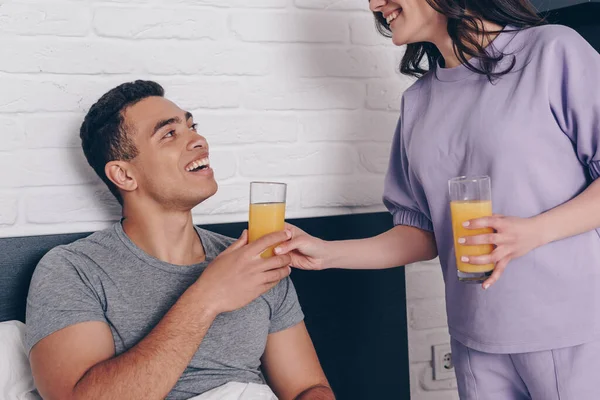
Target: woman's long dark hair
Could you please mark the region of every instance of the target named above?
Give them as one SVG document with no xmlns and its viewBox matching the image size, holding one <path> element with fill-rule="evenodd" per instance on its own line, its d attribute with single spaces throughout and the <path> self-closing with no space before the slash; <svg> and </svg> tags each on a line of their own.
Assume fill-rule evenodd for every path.
<svg viewBox="0 0 600 400">
<path fill-rule="evenodd" d="M 509 67 L 501 71 L 495 71 L 496 64 L 502 60 L 506 55 L 498 52 L 487 52 L 484 46 L 477 39 L 496 32 L 484 32 L 482 21 L 488 21 L 501 26 L 511 25 L 518 29 L 523 29 L 544 24 L 544 19 L 537 14 L 535 9 L 528 0 L 426 0 L 433 9 L 447 17 L 448 21 L 447 31 L 454 44 L 454 50 L 457 57 L 466 67 L 472 71 L 486 76 L 491 81 L 511 71 L 515 64 L 514 58 Z M 443 59 L 442 55 L 434 44 L 425 42 L 408 44 L 399 69 L 402 74 L 418 77 L 422 76 L 429 71 L 423 67 L 422 60 L 426 59 L 430 68 Z M 391 31 L 381 12 L 375 12 L 376 26 L 379 32 L 386 37 L 391 37 Z M 468 63 L 469 56 L 480 60 L 480 67 Z"/>
</svg>

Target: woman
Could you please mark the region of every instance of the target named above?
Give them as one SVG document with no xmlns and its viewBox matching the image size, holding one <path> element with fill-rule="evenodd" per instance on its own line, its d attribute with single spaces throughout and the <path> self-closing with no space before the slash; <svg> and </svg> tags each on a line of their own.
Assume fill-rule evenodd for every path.
<svg viewBox="0 0 600 400">
<path fill-rule="evenodd" d="M 278 248 L 279 253 L 291 253 L 295 267 L 306 269 L 341 268 L 381 269 L 439 257 L 445 280 L 448 319 L 459 392 L 462 399 L 578 399 L 600 399 L 595 361 L 600 358 L 600 229 L 600 94 L 600 55 L 580 36 L 570 28 L 543 24 L 526 0 L 370 0 L 380 31 L 389 34 L 396 45 L 409 44 L 401 65 L 401 72 L 419 77 L 418 81 L 404 93 L 400 118 L 393 142 L 390 164 L 385 183 L 384 202 L 392 214 L 395 227 L 376 237 L 353 241 L 326 242 L 310 236 L 290 225 L 294 238 Z M 470 221 L 470 228 L 492 227 L 496 233 L 462 238 L 460 245 L 492 244 L 496 246 L 489 256 L 469 257 L 469 264 L 497 264 L 493 273 L 481 286 L 462 283 L 457 280 L 447 186 L 448 179 L 462 175 L 490 175 L 495 216 Z"/>
</svg>

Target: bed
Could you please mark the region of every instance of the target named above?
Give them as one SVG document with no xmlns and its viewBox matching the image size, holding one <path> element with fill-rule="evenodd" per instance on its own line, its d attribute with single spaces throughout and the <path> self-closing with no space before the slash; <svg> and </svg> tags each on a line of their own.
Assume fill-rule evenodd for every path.
<svg viewBox="0 0 600 400">
<path fill-rule="evenodd" d="M 331 270 L 312 272 L 295 270 L 292 275 L 306 318 L 306 324 L 326 374 L 339 400 L 410 399 L 404 268 L 394 268 L 380 271 L 355 271 Z M 10 352 L 10 357 L 0 357 L 0 399 L 37 399 L 26 363 L 26 357 L 17 340 L 24 330 L 26 298 L 30 279 L 38 261 L 51 248 L 84 237 L 90 233 L 67 234 L 0 239 L 0 327 L 0 345 Z M 370 236 L 383 232 L 392 226 L 391 217 L 386 212 L 300 219 L 290 221 L 310 233 L 326 239 L 349 239 Z M 201 226 L 236 238 L 246 226 L 244 222 Z M 11 385 L 17 391 L 27 394 L 19 398 L 15 393 L 7 394 L 6 387 Z M 14 382 L 8 383 L 10 373 Z"/>
</svg>

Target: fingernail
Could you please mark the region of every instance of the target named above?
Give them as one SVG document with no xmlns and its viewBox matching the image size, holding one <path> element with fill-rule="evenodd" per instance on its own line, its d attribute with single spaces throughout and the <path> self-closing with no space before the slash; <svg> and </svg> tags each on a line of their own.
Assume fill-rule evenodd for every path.
<svg viewBox="0 0 600 400">
<path fill-rule="evenodd" d="M 458 241 L 459 244 L 463 244 L 466 243 L 466 239 L 464 238 L 459 238 Z"/>
<path fill-rule="evenodd" d="M 462 262 L 468 262 L 469 260 L 469 258 L 465 256 L 462 256 L 461 259 Z"/>
<path fill-rule="evenodd" d="M 483 289 L 486 290 L 490 287 L 490 284 L 488 283 L 486 284 L 484 284 Z"/>
<path fill-rule="evenodd" d="M 274 253 L 276 254 L 280 254 L 281 253 L 281 249 L 278 247 L 274 249 Z"/>
<path fill-rule="evenodd" d="M 470 222 L 468 221 L 464 221 L 466 222 L 463 222 L 462 226 L 464 227 L 468 227 L 470 224 Z"/>
<path fill-rule="evenodd" d="M 292 268 L 290 267 L 288 267 L 289 270 L 289 274 L 291 274 L 292 270 Z"/>
</svg>

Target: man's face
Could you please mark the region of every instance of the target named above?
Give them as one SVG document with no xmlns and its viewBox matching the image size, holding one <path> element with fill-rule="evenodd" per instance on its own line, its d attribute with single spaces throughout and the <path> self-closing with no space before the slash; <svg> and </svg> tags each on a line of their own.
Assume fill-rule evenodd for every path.
<svg viewBox="0 0 600 400">
<path fill-rule="evenodd" d="M 208 161 L 209 151 L 205 138 L 198 134 L 191 114 L 182 110 L 172 102 L 162 97 L 149 97 L 126 109 L 124 113 L 125 128 L 138 151 L 138 155 L 130 163 L 133 169 L 137 183 L 136 194 L 153 201 L 165 209 L 187 211 L 216 193 L 217 185 Z"/>
</svg>

